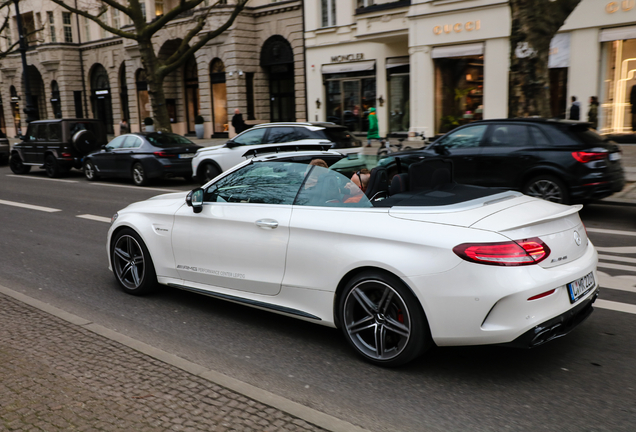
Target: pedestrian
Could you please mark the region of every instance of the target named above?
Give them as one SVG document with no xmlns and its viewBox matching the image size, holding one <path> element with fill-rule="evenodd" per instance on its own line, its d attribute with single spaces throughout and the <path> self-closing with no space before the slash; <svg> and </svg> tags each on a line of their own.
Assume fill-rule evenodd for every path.
<svg viewBox="0 0 636 432">
<path fill-rule="evenodd" d="M 379 134 L 379 130 L 378 121 L 375 108 L 371 107 L 369 110 L 368 120 L 369 124 L 367 135 L 367 141 L 368 139 L 367 147 L 371 147 L 371 142 L 373 139 L 382 140 Z"/>
<path fill-rule="evenodd" d="M 125 118 L 121 120 L 120 125 L 120 135 L 130 133 L 130 128 L 126 118 L 125 120 Z"/>
<path fill-rule="evenodd" d="M 570 112 L 569 119 L 572 120 L 580 120 L 580 102 L 577 101 L 577 97 L 576 96 L 572 96 L 571 98 L 572 104 L 570 108 Z"/>
<path fill-rule="evenodd" d="M 231 123 L 234 128 L 237 135 L 248 128 L 246 124 L 243 119 L 242 115 L 239 109 L 237 107 L 234 112 L 234 116 L 232 118 Z"/>
<path fill-rule="evenodd" d="M 590 107 L 588 113 L 588 121 L 593 129 L 597 129 L 598 127 L 598 100 L 596 96 L 591 96 L 590 99 Z"/>
</svg>

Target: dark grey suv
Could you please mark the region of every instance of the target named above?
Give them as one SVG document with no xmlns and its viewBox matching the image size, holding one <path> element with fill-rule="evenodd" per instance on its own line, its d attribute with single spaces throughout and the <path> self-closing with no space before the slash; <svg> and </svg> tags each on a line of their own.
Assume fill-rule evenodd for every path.
<svg viewBox="0 0 636 432">
<path fill-rule="evenodd" d="M 9 158 L 10 150 L 10 144 L 5 134 L 1 131 L 0 132 L 0 164 L 6 164 Z"/>
<path fill-rule="evenodd" d="M 28 127 L 26 136 L 22 136 L 22 142 L 15 145 L 11 151 L 10 160 L 10 168 L 16 174 L 27 174 L 33 166 L 44 168 L 48 176 L 54 178 L 62 175 L 72 168 L 82 168 L 82 160 L 85 155 L 97 151 L 108 142 L 103 123 L 96 119 L 56 119 L 54 120 L 44 120 L 31 122 Z"/>
</svg>

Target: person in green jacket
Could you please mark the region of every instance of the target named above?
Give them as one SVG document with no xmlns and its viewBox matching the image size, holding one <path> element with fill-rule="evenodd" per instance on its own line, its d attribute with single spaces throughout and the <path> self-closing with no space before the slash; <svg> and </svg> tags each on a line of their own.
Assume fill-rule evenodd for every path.
<svg viewBox="0 0 636 432">
<path fill-rule="evenodd" d="M 368 122 L 369 120 L 369 126 L 367 134 L 367 138 L 368 142 L 367 147 L 371 147 L 371 140 L 376 139 L 381 140 L 379 133 L 378 121 L 375 108 L 369 108 Z"/>
</svg>

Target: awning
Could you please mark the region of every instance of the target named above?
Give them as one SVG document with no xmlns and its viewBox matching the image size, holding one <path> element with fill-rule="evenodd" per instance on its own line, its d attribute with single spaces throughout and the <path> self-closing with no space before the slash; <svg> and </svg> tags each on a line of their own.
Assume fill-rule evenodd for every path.
<svg viewBox="0 0 636 432">
<path fill-rule="evenodd" d="M 599 40 L 601 42 L 606 42 L 618 40 L 632 39 L 636 39 L 636 26 L 624 26 L 626 27 L 621 27 L 605 29 L 601 29 Z"/>
<path fill-rule="evenodd" d="M 375 60 L 369 60 L 371 61 L 350 62 L 344 63 L 330 64 L 322 65 L 322 74 L 330 74 L 345 73 L 367 71 L 371 71 L 375 70 Z"/>
<path fill-rule="evenodd" d="M 432 58 L 438 58 L 459 57 L 475 55 L 484 55 L 484 43 L 473 43 L 474 44 L 451 45 L 453 46 L 433 47 L 431 54 Z"/>
<path fill-rule="evenodd" d="M 402 56 L 404 57 L 399 57 L 387 58 L 386 61 L 386 68 L 389 69 L 403 66 L 407 66 L 410 65 L 410 60 L 409 56 Z"/>
</svg>

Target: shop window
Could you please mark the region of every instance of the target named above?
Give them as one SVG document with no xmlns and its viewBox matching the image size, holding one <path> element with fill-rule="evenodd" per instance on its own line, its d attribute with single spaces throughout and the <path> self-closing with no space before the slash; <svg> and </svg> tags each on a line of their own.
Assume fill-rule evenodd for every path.
<svg viewBox="0 0 636 432">
<path fill-rule="evenodd" d="M 409 57 L 400 57 L 396 58 L 389 58 L 386 63 L 387 67 L 387 74 L 389 82 L 389 98 L 388 102 L 389 108 L 389 133 L 398 132 L 408 132 L 410 125 L 410 116 L 409 112 L 410 104 L 410 74 Z"/>
<path fill-rule="evenodd" d="M 325 75 L 326 80 L 327 106 L 327 121 L 342 125 L 346 127 L 353 132 L 366 132 L 368 129 L 368 116 L 370 108 L 376 108 L 376 78 L 373 76 L 361 77 L 358 76 L 376 72 L 369 72 L 342 74 Z"/>
<path fill-rule="evenodd" d="M 599 100 L 601 101 L 599 116 L 599 133 L 630 133 L 636 131 L 636 39 L 628 39 L 605 42 L 602 43 L 601 83 L 603 83 Z M 587 120 L 587 111 L 581 113 L 581 120 Z M 587 101 L 581 101 L 585 107 Z"/>
<path fill-rule="evenodd" d="M 483 107 L 483 55 L 443 58 L 435 58 L 435 82 L 436 132 L 445 133 L 460 125 L 482 119 Z"/>
</svg>

